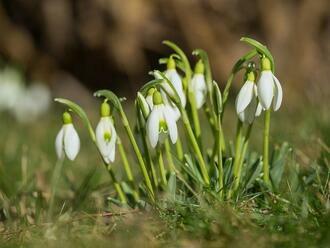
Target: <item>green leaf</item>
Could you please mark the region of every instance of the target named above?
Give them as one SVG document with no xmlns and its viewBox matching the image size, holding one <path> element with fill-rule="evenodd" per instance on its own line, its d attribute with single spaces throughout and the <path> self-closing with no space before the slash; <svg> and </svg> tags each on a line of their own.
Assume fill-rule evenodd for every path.
<svg viewBox="0 0 330 248">
<path fill-rule="evenodd" d="M 95 142 L 95 134 L 92 126 L 85 111 L 77 104 L 67 99 L 59 98 L 54 98 L 55 101 L 65 105 L 66 106 L 80 117 L 84 124 L 86 126 L 93 141 Z"/>
<path fill-rule="evenodd" d="M 260 175 L 262 168 L 261 158 L 258 158 L 255 162 L 247 166 L 244 178 L 245 178 L 245 184 L 243 188 L 245 190 L 246 190 L 250 189 L 253 185 L 255 181 Z"/>
<path fill-rule="evenodd" d="M 168 182 L 167 189 L 168 197 L 167 195 L 168 200 L 173 201 L 175 200 L 176 196 L 176 174 L 175 172 L 171 172 Z"/>
<path fill-rule="evenodd" d="M 274 73 L 275 69 L 275 65 L 273 57 L 271 53 L 266 46 L 255 40 L 251 38 L 246 37 L 242 37 L 240 40 L 247 43 L 248 44 L 256 48 L 256 49 L 259 53 L 264 54 L 271 62 L 272 66 L 272 70 Z"/>
<path fill-rule="evenodd" d="M 271 167 L 270 175 L 272 180 L 273 186 L 274 186 L 276 190 L 278 190 L 282 179 L 285 167 L 286 161 L 288 155 L 292 150 L 292 149 L 287 142 L 286 142 L 282 144 L 281 148 L 274 151 Z"/>
<path fill-rule="evenodd" d="M 224 183 L 225 185 L 229 185 L 231 184 L 233 179 L 232 174 L 232 167 L 233 167 L 232 165 L 233 161 L 232 157 L 230 157 L 226 159 L 224 165 Z"/>
<path fill-rule="evenodd" d="M 192 70 L 188 59 L 186 55 L 182 50 L 182 49 L 178 47 L 175 43 L 174 43 L 170 41 L 166 40 L 162 43 L 173 49 L 180 57 L 184 65 L 184 71 L 188 80 L 190 80 L 192 72 Z"/>
</svg>

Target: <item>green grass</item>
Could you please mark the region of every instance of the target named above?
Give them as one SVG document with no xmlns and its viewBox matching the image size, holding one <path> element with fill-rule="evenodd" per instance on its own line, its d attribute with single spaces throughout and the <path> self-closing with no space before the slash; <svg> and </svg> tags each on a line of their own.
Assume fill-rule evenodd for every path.
<svg viewBox="0 0 330 248">
<path fill-rule="evenodd" d="M 254 188 L 239 201 L 220 203 L 207 196 L 201 198 L 197 204 L 193 199 L 161 201 L 156 208 L 139 209 L 121 208 L 107 199 L 115 195 L 109 177 L 83 127 L 79 123 L 77 127 L 82 143 L 82 148 L 76 161 L 72 162 L 65 161 L 57 192 L 54 218 L 47 220 L 48 205 L 50 196 L 50 182 L 56 159 L 54 148 L 54 138 L 61 124 L 57 114 L 53 110 L 49 117 L 29 125 L 18 125 L 9 115 L 1 114 L 0 141 L 0 247 L 7 247 L 78 247 L 102 247 L 106 246 L 119 247 L 125 246 L 144 247 L 176 246 L 191 247 L 330 247 L 330 226 L 329 141 L 330 137 L 329 122 L 329 114 L 325 106 L 312 109 L 283 110 L 273 115 L 271 135 L 272 144 L 279 148 L 284 141 L 288 141 L 293 149 L 285 159 L 286 168 L 283 173 L 283 179 L 274 194 Z M 260 152 L 262 123 L 258 119 L 252 134 L 256 137 L 251 149 Z M 224 127 L 228 133 L 234 134 L 233 120 L 225 119 Z M 125 176 L 118 158 L 113 168 L 120 178 Z M 207 133 L 203 137 L 207 142 Z M 138 165 L 134 163 L 134 167 L 138 170 Z"/>
</svg>

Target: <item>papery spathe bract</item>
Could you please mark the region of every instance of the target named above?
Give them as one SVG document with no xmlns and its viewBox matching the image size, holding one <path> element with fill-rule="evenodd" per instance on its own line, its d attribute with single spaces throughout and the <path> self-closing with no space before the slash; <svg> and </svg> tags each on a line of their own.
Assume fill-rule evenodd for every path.
<svg viewBox="0 0 330 248">
<path fill-rule="evenodd" d="M 178 132 L 177 127 L 175 119 L 175 115 L 172 108 L 164 104 L 162 100 L 160 92 L 155 92 L 153 97 L 154 107 L 149 116 L 147 122 L 147 134 L 151 147 L 155 148 L 160 141 L 161 144 L 168 134 L 173 144 L 177 142 Z"/>
<path fill-rule="evenodd" d="M 101 117 L 96 129 L 96 142 L 100 152 L 104 160 L 107 164 L 114 162 L 115 158 L 116 146 L 117 134 L 113 124 L 113 121 L 110 116 L 104 116 L 106 117 Z"/>
<path fill-rule="evenodd" d="M 63 115 L 63 119 L 64 123 L 56 138 L 55 143 L 56 152 L 59 159 L 64 158 L 65 156 L 70 160 L 74 160 L 79 152 L 80 148 L 80 140 L 78 134 L 73 126 L 71 117 L 69 113 L 65 112 Z"/>
<path fill-rule="evenodd" d="M 273 102 L 273 107 L 274 111 L 276 111 L 280 108 L 282 100 L 283 94 L 281 85 L 279 81 L 272 72 L 271 69 L 270 62 L 268 58 L 264 57 L 261 62 L 261 69 L 262 69 L 260 77 L 257 84 L 258 96 L 261 105 L 262 105 L 263 109 L 268 110 L 271 106 Z"/>
</svg>

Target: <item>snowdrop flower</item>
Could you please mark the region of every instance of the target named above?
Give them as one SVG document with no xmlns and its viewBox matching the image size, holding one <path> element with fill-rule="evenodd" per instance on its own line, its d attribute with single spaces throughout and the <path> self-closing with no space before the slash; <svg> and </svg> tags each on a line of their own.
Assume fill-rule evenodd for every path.
<svg viewBox="0 0 330 248">
<path fill-rule="evenodd" d="M 74 160 L 76 157 L 80 149 L 80 140 L 78 135 L 72 123 L 72 119 L 70 114 L 68 112 L 64 112 L 63 117 L 63 125 L 56 138 L 55 145 L 57 155 L 59 159 L 64 157 L 65 155 L 69 160 Z"/>
<path fill-rule="evenodd" d="M 243 122 L 246 122 L 250 124 L 254 121 L 255 116 L 259 116 L 261 114 L 262 108 L 260 104 L 257 99 L 257 87 L 255 83 L 255 75 L 253 71 L 249 71 L 251 72 L 248 72 L 246 78 L 247 78 L 240 91 L 239 92 L 235 102 L 236 111 L 240 120 Z"/>
<path fill-rule="evenodd" d="M 170 57 L 167 64 L 167 69 L 164 74 L 169 80 L 175 89 L 178 94 L 179 97 L 182 105 L 184 108 L 186 105 L 186 98 L 183 87 L 183 83 L 180 76 L 176 70 L 175 60 L 171 57 Z M 166 90 L 171 96 L 175 96 L 174 93 L 174 92 L 170 85 L 166 82 L 165 83 L 164 81 L 163 86 Z"/>
<path fill-rule="evenodd" d="M 108 103 L 104 102 L 101 106 L 101 118 L 97 126 L 96 131 L 96 143 L 102 156 L 104 160 L 107 164 L 114 162 L 115 158 L 116 145 L 117 135 L 116 130 L 115 130 L 112 118 L 110 116 L 110 107 Z"/>
<path fill-rule="evenodd" d="M 196 107 L 198 109 L 200 109 L 203 105 L 205 103 L 207 91 L 207 88 L 205 80 L 204 71 L 204 66 L 201 60 L 199 60 L 196 65 L 195 67 L 195 71 L 193 77 L 189 86 L 189 91 L 194 94 Z"/>
<path fill-rule="evenodd" d="M 261 74 L 258 82 L 257 85 L 258 96 L 260 103 L 264 110 L 268 110 L 271 106 L 272 102 L 274 111 L 276 111 L 280 108 L 283 94 L 281 85 L 279 81 L 272 72 L 271 69 L 271 64 L 269 59 L 265 57 L 264 56 L 261 60 Z"/>
<path fill-rule="evenodd" d="M 147 93 L 147 94 L 146 98 L 145 98 L 148 105 L 151 111 L 153 108 L 153 93 L 154 93 L 156 89 L 154 88 L 150 88 Z"/>
<path fill-rule="evenodd" d="M 158 142 L 162 143 L 169 134 L 171 140 L 173 144 L 176 143 L 178 135 L 177 127 L 175 119 L 175 115 L 172 108 L 164 104 L 161 94 L 156 90 L 153 95 L 153 101 L 154 107 L 151 112 L 148 118 L 147 123 L 146 129 L 148 138 L 152 148 L 154 148 L 157 146 Z"/>
</svg>

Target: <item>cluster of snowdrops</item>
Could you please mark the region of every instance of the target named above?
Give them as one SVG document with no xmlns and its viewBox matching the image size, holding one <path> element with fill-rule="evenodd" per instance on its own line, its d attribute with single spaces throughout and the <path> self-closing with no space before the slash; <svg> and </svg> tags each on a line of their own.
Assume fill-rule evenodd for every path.
<svg viewBox="0 0 330 248">
<path fill-rule="evenodd" d="M 63 114 L 63 125 L 56 138 L 55 146 L 58 157 L 61 161 L 66 157 L 71 160 L 75 160 L 80 148 L 80 140 L 72 120 L 71 113 L 77 114 L 84 123 L 110 176 L 116 191 L 115 199 L 118 203 L 135 205 L 141 202 L 155 203 L 165 193 L 171 192 L 174 196 L 178 193 L 177 185 L 181 185 L 180 191 L 193 195 L 197 192 L 207 191 L 220 200 L 232 199 L 239 189 L 250 135 L 255 118 L 263 114 L 264 120 L 262 170 L 259 175 L 265 186 L 271 189 L 269 154 L 270 113 L 279 109 L 282 101 L 282 89 L 280 83 L 274 74 L 275 70 L 274 59 L 266 46 L 250 38 L 240 39 L 251 46 L 251 50 L 236 61 L 223 91 L 213 79 L 207 53 L 198 48 L 192 52 L 198 58 L 193 70 L 185 53 L 174 42 L 166 41 L 162 42 L 174 51 L 169 57 L 159 59 L 160 64 L 166 65 L 166 71 L 155 70 L 149 73 L 154 79 L 148 82 L 139 90 L 135 101 L 136 115 L 136 128 L 132 128 L 122 105 L 125 99 L 117 97 L 111 90 L 98 90 L 94 95 L 103 99 L 100 108 L 100 119 L 95 131 L 84 110 L 77 104 L 67 99 L 57 98 L 57 102 L 64 104 L 67 109 Z M 237 125 L 234 149 L 230 149 L 222 126 L 222 122 L 231 86 L 239 71 L 245 72 L 242 86 L 236 98 Z M 116 131 L 117 125 L 123 125 L 136 159 L 127 156 L 128 152 L 122 144 L 122 137 Z M 202 144 L 201 118 L 206 119 L 214 138 L 213 142 Z M 119 155 L 126 173 L 126 178 L 119 179 L 111 165 Z M 142 180 L 133 173 L 138 163 Z"/>
</svg>

